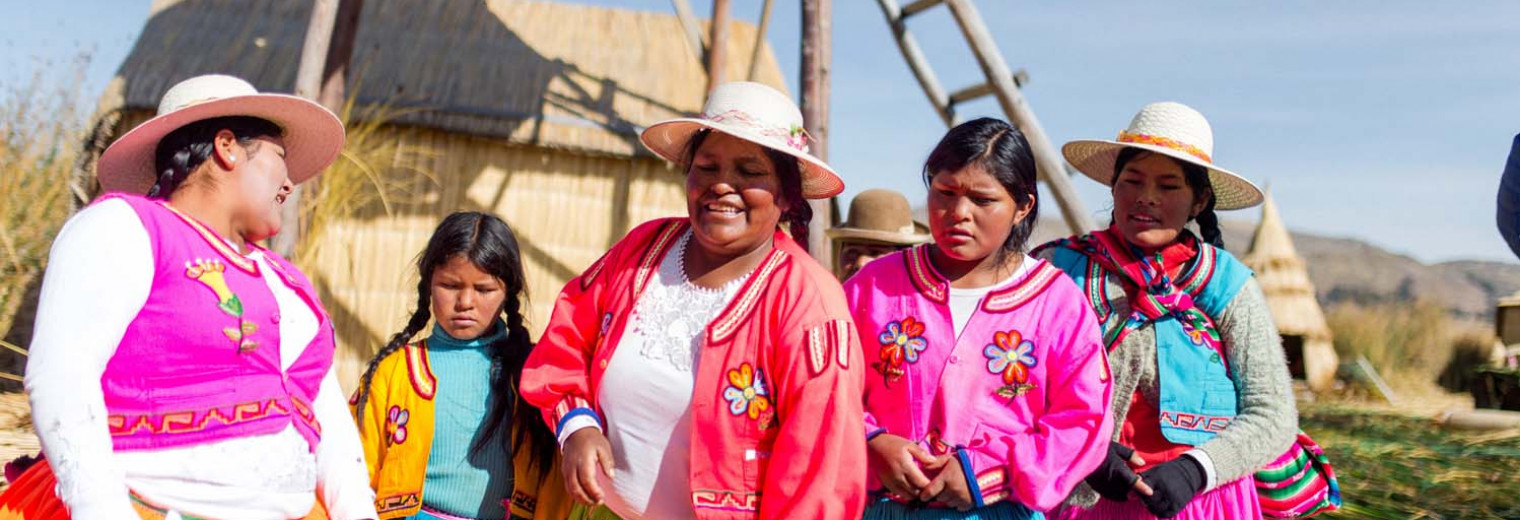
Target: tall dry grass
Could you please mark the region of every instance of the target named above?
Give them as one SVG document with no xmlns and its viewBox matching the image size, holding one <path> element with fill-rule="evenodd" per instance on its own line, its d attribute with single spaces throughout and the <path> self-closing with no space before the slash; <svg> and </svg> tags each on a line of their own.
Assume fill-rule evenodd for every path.
<svg viewBox="0 0 1520 520">
<path fill-rule="evenodd" d="M 1493 341 L 1492 326 L 1454 318 L 1439 305 L 1428 301 L 1363 305 L 1344 303 L 1333 305 L 1325 316 L 1334 336 L 1334 346 L 1342 360 L 1351 361 L 1362 355 L 1388 380 L 1413 378 L 1422 383 L 1433 383 L 1440 379 L 1450 390 L 1465 391 L 1466 378 L 1459 377 L 1487 360 L 1482 353 Z"/>
<path fill-rule="evenodd" d="M 86 59 L 82 56 L 72 71 L 60 72 L 40 68 L 26 84 L 4 90 L 0 96 L 0 338 L 8 335 L 25 301 L 35 297 L 35 288 L 46 266 L 47 254 L 54 237 L 72 210 L 69 183 L 82 141 L 87 111 L 80 104 Z"/>
<path fill-rule="evenodd" d="M 304 228 L 300 242 L 296 246 L 294 263 L 311 273 L 318 249 L 333 246 L 324 242 L 324 233 L 336 223 L 356 215 L 363 209 L 378 205 L 386 214 L 390 214 L 394 200 L 408 196 L 406 177 L 416 174 L 431 179 L 431 173 L 416 167 L 428 152 L 416 147 L 404 145 L 387 124 L 407 112 L 387 104 L 359 106 L 351 96 L 338 114 L 345 125 L 347 140 L 338 160 L 319 176 L 303 186 L 301 221 Z"/>
</svg>

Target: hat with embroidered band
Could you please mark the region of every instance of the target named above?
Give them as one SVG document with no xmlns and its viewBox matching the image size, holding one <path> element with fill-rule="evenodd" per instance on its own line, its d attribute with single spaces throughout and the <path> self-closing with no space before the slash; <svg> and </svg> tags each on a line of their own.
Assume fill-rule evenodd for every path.
<svg viewBox="0 0 1520 520">
<path fill-rule="evenodd" d="M 1211 127 L 1202 114 L 1187 106 L 1176 102 L 1159 102 L 1147 105 L 1133 118 L 1128 128 L 1120 132 L 1116 140 L 1077 140 L 1066 143 L 1062 148 L 1063 155 L 1074 167 L 1089 177 L 1105 185 L 1112 185 L 1119 151 L 1125 148 L 1137 148 L 1203 167 L 1208 171 L 1209 180 L 1215 194 L 1215 210 L 1229 210 L 1247 208 L 1260 204 L 1264 199 L 1262 191 L 1250 181 L 1239 175 L 1214 165 L 1212 157 L 1213 139 Z"/>
<path fill-rule="evenodd" d="M 673 163 L 680 163 L 688 141 L 696 132 L 706 129 L 714 130 L 796 157 L 801 171 L 803 198 L 822 199 L 834 196 L 843 191 L 844 185 L 837 173 L 824 162 L 811 154 L 800 110 L 786 95 L 766 85 L 750 82 L 733 82 L 720 85 L 713 90 L 700 116 L 692 118 L 678 118 L 654 123 L 641 133 L 641 141 L 652 152 Z"/>
<path fill-rule="evenodd" d="M 97 177 L 104 191 L 147 193 L 157 180 L 155 157 L 159 142 L 175 130 L 196 122 L 219 117 L 244 116 L 267 120 L 281 128 L 288 176 L 293 184 L 299 184 L 315 176 L 336 159 L 345 141 L 344 127 L 336 116 L 320 104 L 293 95 L 260 93 L 242 78 L 214 74 L 193 77 L 175 84 L 163 95 L 156 116 L 125 133 L 103 152 L 97 163 Z"/>
</svg>

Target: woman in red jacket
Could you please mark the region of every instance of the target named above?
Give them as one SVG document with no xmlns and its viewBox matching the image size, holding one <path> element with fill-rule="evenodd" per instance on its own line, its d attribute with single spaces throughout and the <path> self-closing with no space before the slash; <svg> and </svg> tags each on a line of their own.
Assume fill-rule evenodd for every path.
<svg viewBox="0 0 1520 520">
<path fill-rule="evenodd" d="M 689 217 L 656 220 L 639 226 L 561 292 L 545 332 L 524 370 L 522 396 L 545 412 L 561 443 L 566 489 L 584 504 L 571 518 L 674 519 L 799 518 L 841 520 L 861 518 L 865 495 L 865 439 L 860 396 L 863 390 L 862 356 L 841 288 L 832 275 L 801 249 L 811 215 L 806 199 L 831 197 L 843 190 L 843 183 L 828 166 L 808 153 L 799 110 L 784 94 L 755 83 L 732 83 L 717 87 L 700 117 L 671 120 L 652 125 L 641 136 L 647 148 L 685 169 Z M 783 221 L 793 236 L 779 230 Z"/>
</svg>

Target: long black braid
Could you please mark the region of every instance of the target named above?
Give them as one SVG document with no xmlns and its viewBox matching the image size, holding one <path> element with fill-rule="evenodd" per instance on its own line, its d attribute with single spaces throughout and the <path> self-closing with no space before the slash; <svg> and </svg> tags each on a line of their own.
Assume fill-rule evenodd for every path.
<svg viewBox="0 0 1520 520">
<path fill-rule="evenodd" d="M 533 455 L 529 467 L 542 470 L 550 467 L 556 453 L 557 443 L 538 410 L 521 400 L 518 389 L 524 364 L 533 347 L 522 311 L 522 301 L 528 297 L 518 241 L 510 227 L 496 216 L 478 212 L 459 212 L 446 217 L 435 231 L 417 264 L 419 274 L 417 307 L 404 329 L 393 336 L 388 344 L 377 353 L 367 366 L 356 401 L 360 424 L 376 368 L 382 360 L 404 346 L 427 325 L 432 316 L 430 298 L 432 273 L 455 257 L 463 257 L 480 269 L 499 279 L 505 288 L 505 297 L 500 314 L 504 316 L 507 329 L 506 337 L 486 347 L 492 362 L 491 373 L 492 401 L 484 424 L 489 425 L 488 435 L 478 436 L 470 451 L 474 454 L 487 447 L 491 439 L 498 439 L 509 454 L 530 449 Z M 547 471 L 540 471 L 540 479 L 547 478 Z"/>
<path fill-rule="evenodd" d="M 191 174 L 210 158 L 214 150 L 214 137 L 222 130 L 228 130 L 235 135 L 239 144 L 252 153 L 256 152 L 257 142 L 253 140 L 258 137 L 281 137 L 282 131 L 278 125 L 260 118 L 245 116 L 229 116 L 198 121 L 178 128 L 160 140 L 155 150 L 155 160 L 156 182 L 145 195 L 152 199 L 168 199 L 174 192 L 188 181 Z"/>
<path fill-rule="evenodd" d="M 1201 212 L 1193 217 L 1198 224 L 1202 240 L 1207 243 L 1222 249 L 1224 244 L 1215 209 L 1216 200 L 1207 169 L 1199 165 L 1167 157 L 1181 168 L 1186 183 L 1194 194 L 1195 200 L 1202 200 L 1205 204 Z M 1120 150 L 1116 158 L 1113 179 L 1117 180 L 1125 165 L 1129 162 L 1152 152 L 1137 148 L 1126 147 Z"/>
</svg>

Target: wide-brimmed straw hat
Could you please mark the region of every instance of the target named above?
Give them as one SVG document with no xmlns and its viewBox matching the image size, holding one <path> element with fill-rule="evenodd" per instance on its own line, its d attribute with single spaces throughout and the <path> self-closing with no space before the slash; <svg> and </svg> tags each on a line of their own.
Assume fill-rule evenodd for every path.
<svg viewBox="0 0 1520 520">
<path fill-rule="evenodd" d="M 332 112 L 315 102 L 291 95 L 260 93 L 244 79 L 225 75 L 203 75 L 187 79 L 171 87 L 162 97 L 156 116 L 125 133 L 104 151 L 97 163 L 97 176 L 103 190 L 142 194 L 147 192 L 157 180 L 155 153 L 159 142 L 170 133 L 189 124 L 208 119 L 230 116 L 248 116 L 270 121 L 281 128 L 288 176 L 294 185 L 314 177 L 335 160 L 345 141 L 344 126 Z"/>
<path fill-rule="evenodd" d="M 843 191 L 844 185 L 837 173 L 827 164 L 810 153 L 801 113 L 789 97 L 773 88 L 754 82 L 733 82 L 718 86 L 712 92 L 700 115 L 693 118 L 679 118 L 657 122 L 641 132 L 641 141 L 650 150 L 664 159 L 679 164 L 690 138 L 697 132 L 704 129 L 715 130 L 797 158 L 801 172 L 803 197 L 810 199 L 830 198 Z"/>
<path fill-rule="evenodd" d="M 828 237 L 840 240 L 863 240 L 898 245 L 912 245 L 926 242 L 932 239 L 925 227 L 913 220 L 911 208 L 906 197 L 897 192 L 883 189 L 869 189 L 858 194 L 850 203 L 847 220 L 842 225 L 825 230 Z"/>
<path fill-rule="evenodd" d="M 1115 165 L 1119 151 L 1125 148 L 1137 148 L 1201 166 L 1207 170 L 1215 198 L 1215 210 L 1229 210 L 1247 208 L 1260 204 L 1263 200 L 1263 192 L 1250 181 L 1239 175 L 1213 164 L 1213 137 L 1211 127 L 1203 115 L 1188 106 L 1174 102 L 1159 102 L 1147 105 L 1133 118 L 1128 128 L 1120 132 L 1116 140 L 1077 140 L 1066 143 L 1062 148 L 1063 156 L 1076 168 L 1089 177 L 1106 185 L 1112 185 L 1115 173 Z"/>
</svg>

